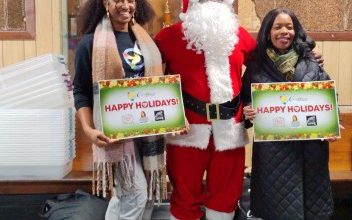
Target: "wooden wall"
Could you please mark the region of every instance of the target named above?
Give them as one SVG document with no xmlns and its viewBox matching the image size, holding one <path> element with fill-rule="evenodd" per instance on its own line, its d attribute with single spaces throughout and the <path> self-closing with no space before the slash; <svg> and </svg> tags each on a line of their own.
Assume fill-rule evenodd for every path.
<svg viewBox="0 0 352 220">
<path fill-rule="evenodd" d="M 35 0 L 36 22 L 36 35 L 35 40 L 6 40 L 0 41 L 0 67 L 6 66 L 20 61 L 40 55 L 48 53 L 61 53 L 62 49 L 61 38 L 61 0 Z"/>
<path fill-rule="evenodd" d="M 342 138 L 336 142 L 330 144 L 330 165 L 329 163 L 330 170 L 337 171 L 352 171 L 352 114 L 350 113 L 342 113 L 341 116 L 342 123 L 346 129 L 342 130 L 341 129 L 341 134 Z"/>
</svg>

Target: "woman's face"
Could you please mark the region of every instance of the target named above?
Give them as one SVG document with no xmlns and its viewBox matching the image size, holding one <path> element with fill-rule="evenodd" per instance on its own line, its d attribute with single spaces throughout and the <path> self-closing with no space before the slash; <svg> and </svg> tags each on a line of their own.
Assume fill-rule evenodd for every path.
<svg viewBox="0 0 352 220">
<path fill-rule="evenodd" d="M 128 24 L 131 20 L 135 12 L 136 7 L 136 3 L 135 0 L 107 0 L 108 4 L 107 5 L 107 10 L 108 8 L 110 18 L 113 26 L 116 31 L 127 31 L 128 29 Z"/>
<path fill-rule="evenodd" d="M 273 46 L 281 52 L 283 52 L 288 49 L 291 45 L 293 41 L 295 34 L 293 23 L 291 18 L 288 14 L 282 13 L 281 13 L 277 15 L 271 28 L 270 34 L 270 38 Z"/>
</svg>

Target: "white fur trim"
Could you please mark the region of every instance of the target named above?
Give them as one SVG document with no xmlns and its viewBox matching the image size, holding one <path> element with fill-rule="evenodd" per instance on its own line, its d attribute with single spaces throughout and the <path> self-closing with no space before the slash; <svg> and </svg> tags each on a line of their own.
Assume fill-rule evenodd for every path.
<svg viewBox="0 0 352 220">
<path fill-rule="evenodd" d="M 207 208 L 205 206 L 206 214 L 206 219 L 209 220 L 232 220 L 234 217 L 235 211 L 231 212 L 232 213 L 221 212 Z"/>
<path fill-rule="evenodd" d="M 183 135 L 170 136 L 167 136 L 166 140 L 168 144 L 187 147 L 194 147 L 202 149 L 206 149 L 209 143 L 209 139 L 211 134 L 211 125 L 205 124 L 190 124 L 190 129 L 187 134 Z"/>
<path fill-rule="evenodd" d="M 233 149 L 245 146 L 249 141 L 247 132 L 244 125 L 244 122 L 238 123 L 234 123 L 234 119 L 229 119 L 231 120 L 220 120 L 214 121 L 212 122 L 213 132 L 214 141 L 216 148 L 217 151 L 222 151 L 226 150 Z"/>
<path fill-rule="evenodd" d="M 212 103 L 223 103 L 232 100 L 233 96 L 233 89 L 231 83 L 232 81 L 230 75 L 229 60 L 227 56 L 220 59 L 213 56 L 209 54 L 205 54 L 206 72 L 208 78 L 208 82 L 210 90 L 210 99 Z"/>
<path fill-rule="evenodd" d="M 248 136 L 243 122 L 241 123 L 235 123 L 233 119 L 228 120 L 221 120 L 213 121 L 212 125 L 204 124 L 190 124 L 190 129 L 188 133 L 184 135 L 180 135 L 172 136 L 171 135 L 167 136 L 166 140 L 168 144 L 184 147 L 193 147 L 205 150 L 208 146 L 211 133 L 213 133 L 215 147 L 217 151 L 221 151 L 233 149 L 237 148 L 242 147 L 248 143 Z"/>
</svg>

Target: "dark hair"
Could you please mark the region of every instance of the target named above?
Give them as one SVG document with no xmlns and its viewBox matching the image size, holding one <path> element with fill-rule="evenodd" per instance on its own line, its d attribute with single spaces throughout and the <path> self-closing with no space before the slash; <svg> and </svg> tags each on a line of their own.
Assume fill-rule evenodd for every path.
<svg viewBox="0 0 352 220">
<path fill-rule="evenodd" d="M 282 13 L 286 14 L 290 16 L 292 20 L 295 33 L 295 36 L 292 43 L 293 48 L 299 56 L 301 58 L 310 58 L 312 49 L 315 47 L 315 42 L 309 37 L 307 35 L 297 17 L 293 12 L 287 9 L 279 8 L 270 11 L 264 18 L 258 33 L 257 40 L 257 46 L 254 54 L 256 59 L 261 60 L 265 59 L 267 57 L 266 53 L 266 49 L 273 46 L 270 39 L 270 32 L 275 19 L 278 15 Z"/>
<path fill-rule="evenodd" d="M 88 0 L 81 8 L 79 13 L 78 20 L 78 34 L 81 35 L 90 33 L 94 33 L 96 27 L 100 21 L 106 13 L 106 10 L 104 5 L 103 0 Z M 145 0 L 136 0 L 136 4 L 135 21 L 140 24 L 143 25 L 152 19 L 156 15 L 151 5 Z"/>
</svg>

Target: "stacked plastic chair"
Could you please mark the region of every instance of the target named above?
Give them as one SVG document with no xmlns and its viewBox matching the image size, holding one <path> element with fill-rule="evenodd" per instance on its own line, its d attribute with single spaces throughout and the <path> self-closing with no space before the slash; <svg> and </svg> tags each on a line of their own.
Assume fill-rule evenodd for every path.
<svg viewBox="0 0 352 220">
<path fill-rule="evenodd" d="M 63 56 L 59 55 L 48 54 L 28 60 L 0 69 L 0 179 L 58 179 L 63 177 L 72 169 L 72 161 L 75 156 L 75 126 L 72 89 L 72 85 L 70 77 L 66 68 Z"/>
</svg>

